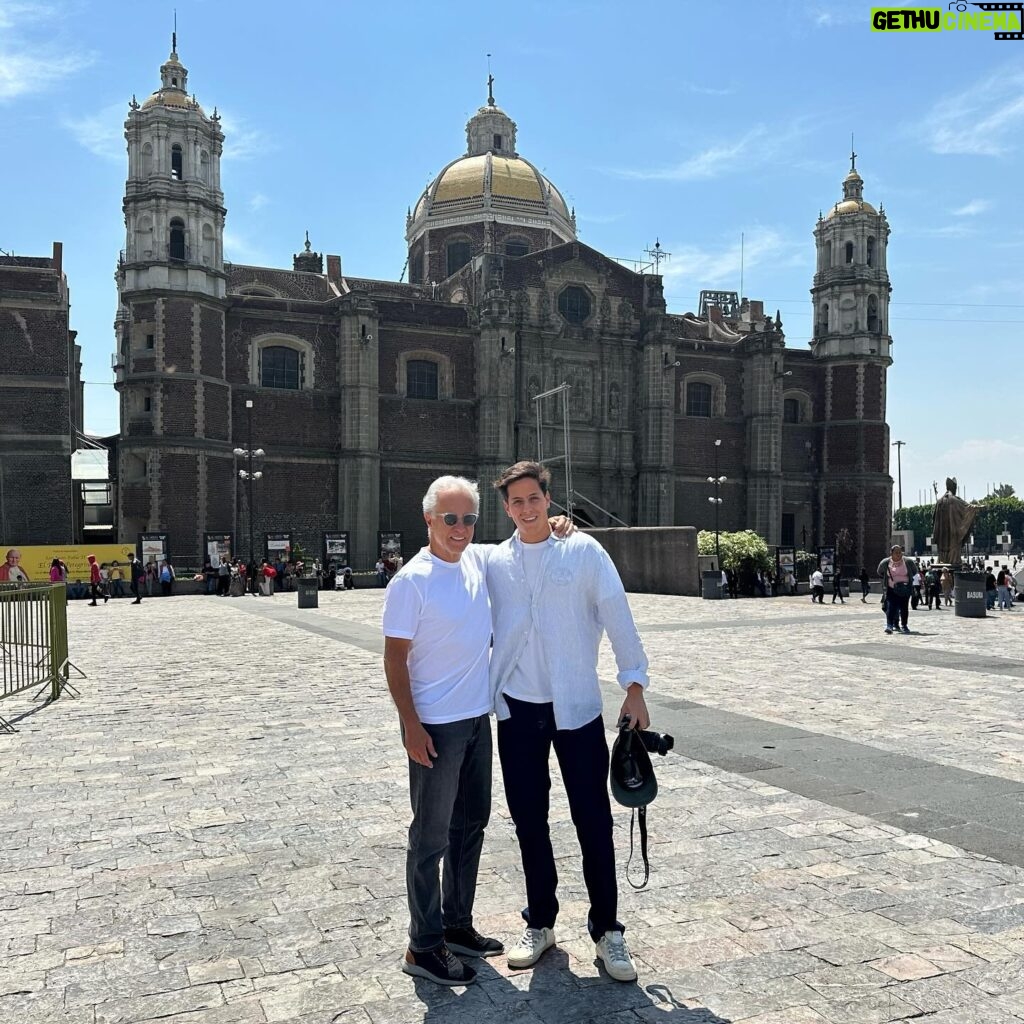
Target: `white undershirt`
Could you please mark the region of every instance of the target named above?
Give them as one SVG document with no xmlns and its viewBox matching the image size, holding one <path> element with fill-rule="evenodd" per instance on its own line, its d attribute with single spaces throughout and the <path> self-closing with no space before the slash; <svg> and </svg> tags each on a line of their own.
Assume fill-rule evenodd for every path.
<svg viewBox="0 0 1024 1024">
<path fill-rule="evenodd" d="M 532 624 L 526 644 L 505 688 L 505 695 L 531 703 L 553 703 L 553 694 L 543 648 L 535 628 Z M 548 544 L 547 540 L 537 543 L 521 543 L 522 560 L 527 586 L 531 594 L 531 603 L 539 585 L 541 567 Z"/>
</svg>

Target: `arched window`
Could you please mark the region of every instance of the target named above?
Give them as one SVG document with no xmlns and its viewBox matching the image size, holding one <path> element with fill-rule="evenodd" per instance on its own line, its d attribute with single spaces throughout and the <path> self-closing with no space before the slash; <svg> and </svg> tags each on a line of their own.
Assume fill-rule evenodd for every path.
<svg viewBox="0 0 1024 1024">
<path fill-rule="evenodd" d="M 512 238 L 505 241 L 504 247 L 506 256 L 514 258 L 518 258 L 527 255 L 530 250 L 529 242 L 520 238 Z"/>
<path fill-rule="evenodd" d="M 852 241 L 845 242 L 845 262 L 850 265 L 853 261 L 854 255 L 854 245 Z"/>
<path fill-rule="evenodd" d="M 576 286 L 568 286 L 560 293 L 558 299 L 558 310 L 562 317 L 570 324 L 582 324 L 591 316 L 591 306 L 589 294 L 583 288 Z"/>
<path fill-rule="evenodd" d="M 810 396 L 806 392 L 797 390 L 784 393 L 783 398 L 783 423 L 788 424 L 794 424 L 809 423 L 813 421 L 813 416 Z"/>
<path fill-rule="evenodd" d="M 450 276 L 469 263 L 472 257 L 471 245 L 469 241 L 460 240 L 449 242 L 446 248 L 447 262 L 447 276 Z"/>
<path fill-rule="evenodd" d="M 721 377 L 707 372 L 694 372 L 686 375 L 680 383 L 680 405 L 682 413 L 688 416 L 707 418 L 724 417 L 726 404 L 725 384 Z"/>
<path fill-rule="evenodd" d="M 203 264 L 207 266 L 213 266 L 215 262 L 215 242 L 213 228 L 209 223 L 204 223 L 202 230 L 202 242 Z"/>
<path fill-rule="evenodd" d="M 820 312 L 820 318 L 816 328 L 816 334 L 820 336 L 828 333 L 830 328 L 830 308 L 828 302 L 822 304 Z"/>
<path fill-rule="evenodd" d="M 185 261 L 187 257 L 185 241 L 185 224 L 180 218 L 170 220 L 169 230 L 168 256 L 170 260 Z"/>
<path fill-rule="evenodd" d="M 260 350 L 260 383 L 262 387 L 296 390 L 300 388 L 302 354 L 295 349 L 283 346 L 266 346 Z"/>
<path fill-rule="evenodd" d="M 832 265 L 832 241 L 827 241 L 825 245 L 824 254 L 824 260 L 823 269 L 829 269 Z"/>
<path fill-rule="evenodd" d="M 210 177 L 210 157 L 208 151 L 201 151 L 200 159 L 199 174 L 200 180 L 204 183 L 209 183 Z"/>
<path fill-rule="evenodd" d="M 869 236 L 867 240 L 866 256 L 867 266 L 874 266 L 875 240 L 874 236 Z"/>
<path fill-rule="evenodd" d="M 437 400 L 439 396 L 438 379 L 438 363 L 431 361 L 418 359 L 407 361 L 406 366 L 406 397 L 411 398 Z"/>
<path fill-rule="evenodd" d="M 153 165 L 153 148 L 151 144 L 147 142 L 142 146 L 141 155 L 140 174 L 143 178 L 151 176 Z"/>
<path fill-rule="evenodd" d="M 876 295 L 870 294 L 867 301 L 867 330 L 874 333 L 880 329 L 878 311 L 878 300 Z"/>
<path fill-rule="evenodd" d="M 183 176 L 183 156 L 181 144 L 174 144 L 171 149 L 171 176 L 173 180 L 182 180 Z"/>
<path fill-rule="evenodd" d="M 711 418 L 713 405 L 713 388 L 711 384 L 697 381 L 686 384 L 686 415 Z"/>
</svg>

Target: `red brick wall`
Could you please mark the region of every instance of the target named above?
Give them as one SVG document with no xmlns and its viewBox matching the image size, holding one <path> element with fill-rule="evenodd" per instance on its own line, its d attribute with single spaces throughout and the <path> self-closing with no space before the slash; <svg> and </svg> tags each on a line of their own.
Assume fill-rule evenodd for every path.
<svg viewBox="0 0 1024 1024">
<path fill-rule="evenodd" d="M 229 440 L 229 416 L 230 390 L 227 386 L 214 384 L 207 382 L 203 384 L 204 392 L 205 437 L 216 440 Z"/>
<path fill-rule="evenodd" d="M 826 433 L 827 455 L 827 469 L 832 471 L 855 470 L 859 468 L 860 462 L 861 426 L 857 425 L 837 426 L 828 428 Z"/>
<path fill-rule="evenodd" d="M 179 437 L 194 437 L 196 433 L 196 404 L 197 386 L 196 382 L 171 380 L 164 378 L 159 385 L 162 396 L 161 408 L 163 435 Z"/>
<path fill-rule="evenodd" d="M 297 542 L 314 557 L 322 551 L 322 532 L 337 529 L 337 464 L 333 463 L 288 462 L 268 458 L 263 463 L 263 478 L 255 484 L 256 497 L 255 538 L 257 549 L 262 550 L 264 532 L 289 531 L 293 533 L 293 542 Z M 242 532 L 245 522 L 244 517 L 239 515 L 240 540 L 248 540 Z"/>
<path fill-rule="evenodd" d="M 224 378 L 224 314 L 219 308 L 200 306 L 200 371 L 202 375 L 220 378 Z"/>
<path fill-rule="evenodd" d="M 248 413 L 245 407 L 245 400 L 251 397 L 254 402 L 253 419 L 253 445 L 269 451 L 285 448 L 298 448 L 333 449 L 338 443 L 339 395 L 307 390 L 295 391 L 272 389 L 233 392 L 234 445 L 245 448 L 248 443 Z"/>
<path fill-rule="evenodd" d="M 848 365 L 832 366 L 831 395 L 831 420 L 855 419 L 857 415 L 857 367 Z"/>
<path fill-rule="evenodd" d="M 380 441 L 381 451 L 395 457 L 426 457 L 459 461 L 475 459 L 477 448 L 477 417 L 475 405 L 467 403 L 440 402 L 418 399 L 381 398 L 379 403 Z"/>
<path fill-rule="evenodd" d="M 417 333 L 386 327 L 382 324 L 379 331 L 379 388 L 382 395 L 394 395 L 398 393 L 397 375 L 400 353 L 407 351 L 431 351 L 447 357 L 452 363 L 454 394 L 455 399 L 472 400 L 476 398 L 476 379 L 474 341 L 466 336 L 451 337 L 441 333 Z"/>
<path fill-rule="evenodd" d="M 187 560 L 199 553 L 198 529 L 201 529 L 197 504 L 198 456 L 194 454 L 161 452 L 159 473 L 161 505 L 161 518 L 160 527 L 169 533 L 172 554 L 176 557 L 183 557 Z"/>
<path fill-rule="evenodd" d="M 193 346 L 193 319 L 194 303 L 190 300 L 175 298 L 164 299 L 163 310 L 163 351 L 164 367 L 169 371 L 188 373 L 193 372 L 192 350 Z"/>
<path fill-rule="evenodd" d="M 60 434 L 68 432 L 69 396 L 68 391 L 48 388 L 23 388 L 5 387 L 0 392 L 0 436 L 5 431 L 22 434 L 38 434 L 47 433 Z"/>
<path fill-rule="evenodd" d="M 883 420 L 884 412 L 883 407 L 885 372 L 880 366 L 869 365 L 864 368 L 864 394 L 863 415 L 866 420 Z"/>
<path fill-rule="evenodd" d="M 71 543 L 71 508 L 72 496 L 69 457 L 58 453 L 45 452 L 5 453 L 0 460 L 0 480 L 5 498 L 4 511 L 6 534 L 0 542 L 8 545 L 21 544 Z"/>
<path fill-rule="evenodd" d="M 232 458 L 220 458 L 209 456 L 207 460 L 207 505 L 204 529 L 208 532 L 230 532 L 233 528 L 233 510 L 235 479 L 234 462 Z M 236 549 L 238 546 L 238 538 L 236 538 Z"/>
</svg>

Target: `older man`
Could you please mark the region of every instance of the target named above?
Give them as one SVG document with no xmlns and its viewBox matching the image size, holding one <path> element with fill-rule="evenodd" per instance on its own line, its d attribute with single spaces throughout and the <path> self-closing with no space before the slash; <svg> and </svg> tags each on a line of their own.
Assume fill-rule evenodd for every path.
<svg viewBox="0 0 1024 1024">
<path fill-rule="evenodd" d="M 389 689 L 398 711 L 408 758 L 413 819 L 408 838 L 406 878 L 411 922 L 403 972 L 449 986 L 466 985 L 475 980 L 475 972 L 452 954 L 491 956 L 503 953 L 503 944 L 476 931 L 472 915 L 484 830 L 490 814 L 492 748 L 488 670 L 491 618 L 485 578 L 486 551 L 472 545 L 479 504 L 478 485 L 461 477 L 443 476 L 432 483 L 421 504 L 430 542 L 391 579 L 384 602 L 385 668 Z M 444 857 L 443 887 L 439 882 L 438 867 Z"/>
</svg>

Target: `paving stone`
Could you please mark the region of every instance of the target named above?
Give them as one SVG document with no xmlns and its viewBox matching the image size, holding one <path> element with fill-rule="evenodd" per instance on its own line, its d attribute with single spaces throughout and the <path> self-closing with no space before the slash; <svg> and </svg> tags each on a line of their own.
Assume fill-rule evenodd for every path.
<svg viewBox="0 0 1024 1024">
<path fill-rule="evenodd" d="M 908 663 L 906 681 L 864 697 L 864 656 L 846 648 L 877 643 L 877 609 L 848 609 L 822 632 L 803 628 L 805 602 L 745 601 L 714 608 L 694 599 L 630 596 L 651 654 L 655 727 L 678 730 L 677 750 L 657 764 L 661 791 L 651 817 L 652 880 L 642 894 L 621 887 L 620 908 L 641 973 L 639 985 L 614 984 L 597 966 L 583 928 L 587 905 L 573 827 L 560 783 L 553 788 L 551 821 L 561 880 L 560 948 L 530 972 L 511 974 L 500 958 L 482 965 L 479 985 L 452 994 L 397 970 L 405 939 L 404 848 L 409 812 L 404 761 L 379 663 L 380 593 L 324 594 L 316 611 L 194 598 L 145 604 L 126 645 L 120 605 L 99 621 L 72 604 L 69 625 L 74 658 L 89 674 L 79 701 L 65 699 L 20 722 L 17 736 L 1 738 L 0 973 L 0 1020 L 21 1024 L 127 1024 L 159 1020 L 185 1024 L 350 1024 L 680 1020 L 680 1024 L 865 1024 L 928 1014 L 929 1024 L 1010 1020 L 1024 985 L 1024 872 L 1009 843 L 938 806 L 898 804 L 870 788 L 873 774 L 898 768 L 904 786 L 964 769 L 981 776 L 988 810 L 1024 780 L 1024 738 L 1004 726 L 1019 719 L 1019 696 L 996 671 L 1017 658 L 1012 638 L 948 617 L 934 635 L 906 638 L 931 660 Z M 524 883 L 497 771 L 494 810 L 484 850 L 475 919 L 491 934 L 516 935 Z M 295 686 L 295 657 L 240 673 L 255 640 L 271 649 L 299 651 L 304 686 Z M 832 778 L 780 767 L 788 747 Z M 152 665 L 152 649 L 170 650 L 191 672 Z M 629 818 L 617 809 L 615 841 L 624 864 Z M 939 974 L 903 981 L 876 968 L 880 962 L 913 978 L 926 962 Z M 947 668 L 943 651 L 989 659 Z M 614 658 L 603 643 L 598 673 L 613 680 Z M 783 661 L 788 671 L 765 675 L 764 664 Z"/>
</svg>

